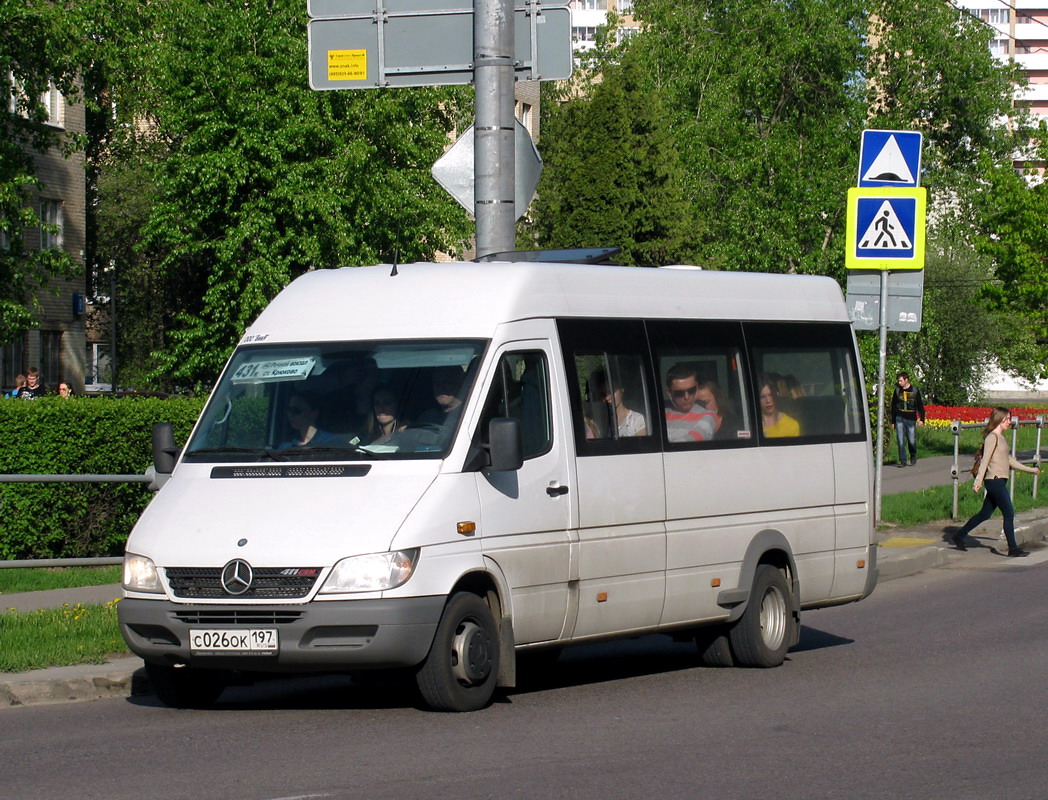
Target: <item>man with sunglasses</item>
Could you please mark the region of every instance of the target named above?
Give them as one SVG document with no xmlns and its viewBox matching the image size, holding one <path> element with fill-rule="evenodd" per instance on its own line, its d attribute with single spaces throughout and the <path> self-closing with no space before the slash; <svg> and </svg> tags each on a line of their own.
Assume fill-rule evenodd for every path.
<svg viewBox="0 0 1048 800">
<path fill-rule="evenodd" d="M 714 436 L 717 416 L 696 402 L 696 396 L 699 389 L 699 383 L 695 369 L 679 362 L 669 369 L 666 376 L 666 392 L 669 401 L 665 411 L 668 440 L 673 443 L 680 443 L 710 441 Z"/>
</svg>

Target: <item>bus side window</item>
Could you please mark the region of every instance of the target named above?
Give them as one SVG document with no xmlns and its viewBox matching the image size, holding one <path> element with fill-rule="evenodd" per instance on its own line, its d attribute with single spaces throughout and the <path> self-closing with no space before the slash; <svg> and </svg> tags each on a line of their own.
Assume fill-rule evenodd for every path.
<svg viewBox="0 0 1048 800">
<path fill-rule="evenodd" d="M 818 440 L 835 440 L 861 437 L 865 431 L 858 394 L 859 378 L 849 331 L 846 325 L 813 325 L 749 323 L 746 334 L 753 341 L 752 362 L 757 376 L 758 412 L 762 414 L 762 434 L 769 438 L 796 437 Z"/>
</svg>

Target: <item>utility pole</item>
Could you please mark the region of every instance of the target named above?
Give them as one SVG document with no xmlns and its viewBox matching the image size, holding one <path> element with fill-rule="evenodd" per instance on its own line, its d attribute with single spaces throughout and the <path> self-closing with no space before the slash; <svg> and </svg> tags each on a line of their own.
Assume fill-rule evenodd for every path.
<svg viewBox="0 0 1048 800">
<path fill-rule="evenodd" d="M 515 50 L 513 20 L 514 0 L 474 0 L 474 67 L 476 120 L 474 132 L 475 210 L 477 256 L 515 250 L 515 121 L 514 112 Z"/>
</svg>

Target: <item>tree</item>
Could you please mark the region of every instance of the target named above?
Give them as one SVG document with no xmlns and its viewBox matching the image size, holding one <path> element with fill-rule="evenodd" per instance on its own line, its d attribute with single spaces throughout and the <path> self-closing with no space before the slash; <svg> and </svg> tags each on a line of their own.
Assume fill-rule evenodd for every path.
<svg viewBox="0 0 1048 800">
<path fill-rule="evenodd" d="M 78 56 L 82 51 L 75 15 L 68 5 L 47 0 L 0 0 L 0 230 L 4 236 L 0 253 L 0 343 L 7 343 L 37 323 L 38 293 L 47 286 L 52 277 L 73 277 L 80 268 L 61 250 L 35 250 L 26 242 L 26 230 L 55 229 L 42 223 L 36 209 L 30 204 L 31 190 L 43 188 L 35 173 L 34 152 L 42 153 L 53 147 L 63 147 L 68 154 L 83 143 L 46 124 L 49 115 L 40 98 L 53 86 L 70 100 L 77 97 Z"/>
<path fill-rule="evenodd" d="M 123 135 L 140 144 L 116 149 L 103 165 L 102 200 L 106 202 L 106 180 L 141 167 L 149 178 L 140 185 L 145 223 L 134 249 L 161 278 L 156 282 L 167 308 L 177 312 L 150 364 L 154 385 L 201 385 L 212 380 L 244 329 L 283 286 L 309 268 L 431 258 L 439 250 L 454 251 L 470 235 L 469 221 L 430 177 L 429 171 L 467 105 L 468 91 L 436 89 L 313 92 L 306 84 L 305 8 L 299 0 L 262 0 L 250 4 L 183 0 L 137 6 L 127 14 L 125 61 L 110 76 L 110 85 L 120 90 L 119 112 Z M 100 252 L 126 251 L 117 229 L 108 225 L 100 234 Z M 117 263 L 118 271 L 144 269 L 144 264 Z M 148 123 L 149 148 L 142 147 L 142 124 Z"/>
<path fill-rule="evenodd" d="M 978 250 L 993 258 L 995 281 L 984 288 L 985 301 L 1003 312 L 1001 318 L 1011 320 L 1016 330 L 1002 350 L 1001 365 L 1032 381 L 1048 373 L 1048 301 L 1048 182 L 1031 175 L 1019 176 L 1009 164 L 988 164 L 983 192 L 976 199 L 975 206 L 980 218 L 981 229 L 975 243 Z M 1048 155 L 1048 131 L 1042 126 L 1039 139 L 1041 163 Z M 1037 347 L 1034 340 L 1040 340 L 1041 346 Z"/>
<path fill-rule="evenodd" d="M 689 238 L 697 227 L 684 200 L 681 166 L 666 123 L 667 113 L 660 92 L 641 92 L 638 67 L 628 59 L 619 65 L 609 65 L 602 73 L 603 81 L 592 86 L 592 97 L 571 99 L 561 106 L 546 109 L 544 124 L 544 173 L 534 207 L 535 233 L 542 246 L 566 248 L 613 245 L 623 248 L 619 258 L 626 264 L 658 265 L 689 260 Z"/>
<path fill-rule="evenodd" d="M 829 274 L 842 280 L 846 189 L 855 183 L 860 131 L 866 127 L 920 129 L 927 135 L 924 183 L 945 195 L 973 188 L 957 178 L 971 173 L 981 153 L 1000 160 L 1017 140 L 995 122 L 1011 109 L 1011 84 L 1016 70 L 998 64 L 988 51 L 989 29 L 947 3 L 922 0 L 711 0 L 683 3 L 672 0 L 635 0 L 634 11 L 645 27 L 619 50 L 631 53 L 642 77 L 626 100 L 636 104 L 647 91 L 664 92 L 669 124 L 684 173 L 685 199 L 704 226 L 693 236 L 696 258 L 713 268 Z M 594 161 L 588 173 L 574 175 L 577 187 L 599 178 L 600 165 Z"/>
</svg>

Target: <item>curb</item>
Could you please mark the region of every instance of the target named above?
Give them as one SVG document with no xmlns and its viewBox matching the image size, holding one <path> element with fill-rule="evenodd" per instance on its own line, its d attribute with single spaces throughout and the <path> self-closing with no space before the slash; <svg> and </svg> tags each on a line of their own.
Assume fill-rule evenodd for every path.
<svg viewBox="0 0 1048 800">
<path fill-rule="evenodd" d="M 23 673 L 0 673 L 0 709 L 7 708 L 151 695 L 153 691 L 146 676 L 142 659 L 134 656 L 122 656 L 104 664 L 85 664 L 67 667 L 55 667 Z M 983 558 L 978 552 L 961 553 L 948 547 L 943 539 L 944 531 L 942 525 L 931 525 L 899 533 L 911 534 L 914 544 L 886 547 L 884 543 L 892 538 L 889 534 L 879 534 L 878 561 L 879 581 L 889 581 L 959 562 L 966 558 Z M 1016 520 L 1016 538 L 1020 545 L 1041 542 L 1048 537 L 1048 517 L 1033 517 L 1028 511 L 1025 520 L 1018 514 Z M 996 548 L 996 530 L 989 532 L 990 525 L 999 524 L 1000 517 L 994 517 L 982 526 L 986 532 L 978 538 L 991 541 Z"/>
</svg>

